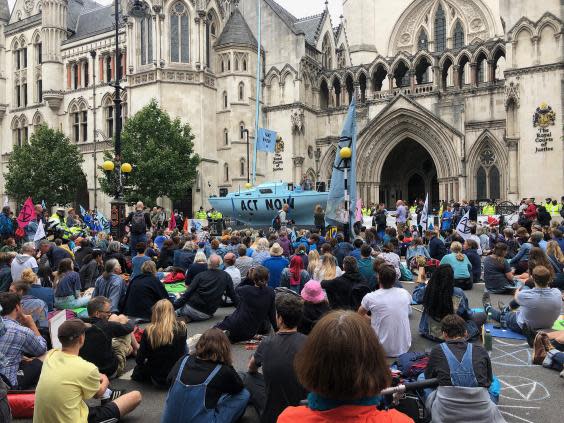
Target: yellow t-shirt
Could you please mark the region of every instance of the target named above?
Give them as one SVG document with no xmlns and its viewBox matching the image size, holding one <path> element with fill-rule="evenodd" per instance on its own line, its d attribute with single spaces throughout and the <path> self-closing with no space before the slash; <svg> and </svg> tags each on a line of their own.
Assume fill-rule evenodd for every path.
<svg viewBox="0 0 564 423">
<path fill-rule="evenodd" d="M 55 349 L 48 352 L 42 368 L 40 379 L 36 389 L 36 393 L 33 423 L 87 423 L 88 413 L 88 408 L 84 400 L 94 397 L 100 386 L 100 375 L 97 367 L 93 364 L 84 360 L 78 356 L 65 353 L 60 350 Z"/>
</svg>

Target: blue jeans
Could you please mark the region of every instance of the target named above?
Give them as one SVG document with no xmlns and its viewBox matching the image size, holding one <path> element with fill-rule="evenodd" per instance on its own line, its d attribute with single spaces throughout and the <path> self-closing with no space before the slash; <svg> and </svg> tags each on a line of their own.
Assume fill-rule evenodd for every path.
<svg viewBox="0 0 564 423">
<path fill-rule="evenodd" d="M 237 421 L 244 413 L 250 398 L 250 392 L 246 389 L 242 389 L 239 393 L 231 395 L 232 394 L 225 394 L 220 397 L 215 409 L 215 423 L 229 423 Z"/>
<path fill-rule="evenodd" d="M 130 253 L 133 257 L 135 254 L 135 248 L 136 244 L 140 242 L 147 243 L 147 237 L 146 233 L 142 234 L 135 234 L 131 233 L 130 240 Z"/>
<path fill-rule="evenodd" d="M 502 317 L 504 318 L 505 322 L 501 327 L 507 328 L 517 333 L 523 334 L 522 328 L 518 325 L 517 320 L 517 313 L 512 311 L 507 307 L 502 310 L 498 310 L 493 307 L 487 311 L 491 313 L 491 317 L 496 321 L 501 323 Z"/>
</svg>

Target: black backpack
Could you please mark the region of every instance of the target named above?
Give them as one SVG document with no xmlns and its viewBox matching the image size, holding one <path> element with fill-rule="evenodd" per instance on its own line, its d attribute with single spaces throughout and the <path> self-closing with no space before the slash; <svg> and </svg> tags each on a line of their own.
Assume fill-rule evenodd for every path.
<svg viewBox="0 0 564 423">
<path fill-rule="evenodd" d="M 281 228 L 281 223 L 280 212 L 278 212 L 276 216 L 273 220 L 272 223 L 272 227 L 276 230 L 280 230 Z"/>
<path fill-rule="evenodd" d="M 144 212 L 137 211 L 139 212 L 134 212 L 131 221 L 131 232 L 135 234 L 144 234 L 146 231 L 146 225 L 145 216 Z"/>
</svg>

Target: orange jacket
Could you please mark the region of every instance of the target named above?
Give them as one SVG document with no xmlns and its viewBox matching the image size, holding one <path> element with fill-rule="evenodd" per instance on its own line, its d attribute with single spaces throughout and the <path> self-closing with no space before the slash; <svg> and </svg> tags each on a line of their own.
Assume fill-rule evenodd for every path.
<svg viewBox="0 0 564 423">
<path fill-rule="evenodd" d="M 333 422 L 337 423 L 413 423 L 412 419 L 404 414 L 395 410 L 381 411 L 372 406 L 347 405 L 338 407 L 327 411 L 318 411 L 312 410 L 304 406 L 296 407 L 288 407 L 280 415 L 277 421 L 279 423 L 293 423 L 297 422 L 304 423 L 329 423 Z"/>
</svg>

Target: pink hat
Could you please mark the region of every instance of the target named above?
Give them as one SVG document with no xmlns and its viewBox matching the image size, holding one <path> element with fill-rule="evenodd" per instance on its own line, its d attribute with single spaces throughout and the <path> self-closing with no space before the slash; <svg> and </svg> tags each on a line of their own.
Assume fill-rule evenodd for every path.
<svg viewBox="0 0 564 423">
<path fill-rule="evenodd" d="M 315 304 L 323 302 L 325 299 L 325 293 L 321 287 L 320 282 L 315 280 L 309 280 L 304 286 L 301 292 L 301 295 L 304 300 Z"/>
</svg>

